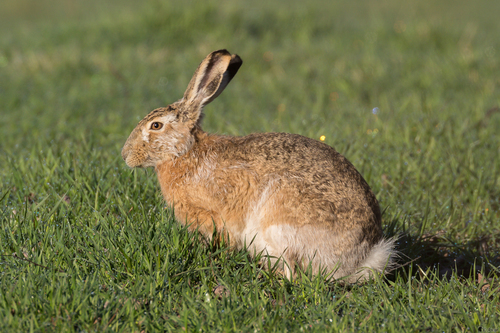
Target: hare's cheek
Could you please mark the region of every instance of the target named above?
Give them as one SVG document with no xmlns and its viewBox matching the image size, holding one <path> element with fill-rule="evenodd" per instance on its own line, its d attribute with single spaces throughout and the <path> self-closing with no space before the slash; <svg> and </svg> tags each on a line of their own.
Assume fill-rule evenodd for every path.
<svg viewBox="0 0 500 333">
<path fill-rule="evenodd" d="M 192 146 L 194 142 L 194 138 L 190 136 L 185 137 L 187 136 L 178 135 L 178 136 L 172 138 L 171 143 L 173 150 L 174 151 L 176 156 L 181 156 L 185 154 Z"/>
</svg>

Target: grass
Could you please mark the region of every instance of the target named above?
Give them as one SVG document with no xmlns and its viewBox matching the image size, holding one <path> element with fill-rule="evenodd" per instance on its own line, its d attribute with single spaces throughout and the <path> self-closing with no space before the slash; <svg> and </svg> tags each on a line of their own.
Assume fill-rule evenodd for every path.
<svg viewBox="0 0 500 333">
<path fill-rule="evenodd" d="M 252 6 L 243 1 L 131 2 L 67 2 L 56 1 L 1 3 L 0 12 L 0 331 L 353 331 L 498 331 L 500 324 L 499 274 L 500 204 L 500 32 L 497 15 L 500 4 L 485 1 L 469 2 L 394 1 L 284 2 L 255 1 Z M 383 222 L 386 235 L 400 234 L 401 267 L 385 280 L 376 280 L 362 285 L 344 286 L 305 275 L 291 282 L 262 267 L 244 251 L 232 251 L 224 244 L 206 244 L 179 226 L 163 203 L 153 171 L 130 171 L 121 160 L 120 149 L 134 125 L 149 111 L 180 98 L 197 64 L 211 51 L 223 47 L 243 57 L 244 65 L 224 93 L 206 109 L 205 130 L 241 136 L 256 131 L 290 131 L 318 139 L 321 135 L 356 166 L 372 187 L 384 210 Z"/>
</svg>

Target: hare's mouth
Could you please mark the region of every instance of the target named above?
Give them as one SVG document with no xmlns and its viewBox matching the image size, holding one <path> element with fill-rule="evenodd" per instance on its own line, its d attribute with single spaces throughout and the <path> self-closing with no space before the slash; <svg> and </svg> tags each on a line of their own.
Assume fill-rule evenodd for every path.
<svg viewBox="0 0 500 333">
<path fill-rule="evenodd" d="M 131 168 L 140 167 L 142 163 L 141 162 L 137 157 L 135 153 L 134 155 L 126 145 L 122 150 L 121 154 L 123 159 L 127 165 L 127 166 Z"/>
<path fill-rule="evenodd" d="M 124 160 L 128 167 L 133 168 L 141 166 L 139 165 L 141 164 L 137 163 L 139 161 L 137 161 L 129 156 L 126 158 L 124 158 Z"/>
<path fill-rule="evenodd" d="M 128 167 L 133 168 L 140 167 L 140 164 L 138 163 L 134 159 L 128 158 L 125 160 L 125 164 L 126 163 Z"/>
<path fill-rule="evenodd" d="M 148 158 L 148 157 L 141 156 L 140 154 L 129 153 L 127 154 L 122 154 L 122 156 L 124 160 L 128 167 L 133 168 L 142 168 L 155 167 L 157 162 L 156 160 Z"/>
<path fill-rule="evenodd" d="M 139 168 L 137 167 L 144 168 L 150 166 L 154 166 L 154 164 L 150 163 L 148 165 L 147 161 L 142 160 L 138 158 L 137 157 L 135 154 L 128 154 L 124 160 L 128 167 L 133 168 Z"/>
</svg>

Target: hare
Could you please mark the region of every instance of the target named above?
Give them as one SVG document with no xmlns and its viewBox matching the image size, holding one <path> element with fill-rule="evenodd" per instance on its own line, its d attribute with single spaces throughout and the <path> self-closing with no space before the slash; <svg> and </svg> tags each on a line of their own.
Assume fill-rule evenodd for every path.
<svg viewBox="0 0 500 333">
<path fill-rule="evenodd" d="M 382 235 L 380 210 L 378 202 L 366 181 L 347 159 L 326 144 L 300 135 L 281 133 L 256 133 L 241 137 L 208 134 L 201 129 L 203 107 L 219 96 L 243 64 L 239 55 L 232 55 L 226 50 L 218 50 L 211 53 L 201 62 L 189 84 L 183 98 L 166 107 L 155 109 L 140 121 L 127 140 L 122 150 L 122 157 L 129 167 L 154 167 L 166 202 L 172 205 L 178 222 L 188 225 L 190 230 L 198 230 L 209 239 L 216 233 L 229 236 L 230 245 L 239 248 L 246 247 L 255 253 L 262 253 L 275 262 L 281 258 L 282 268 L 287 277 L 295 276 L 297 267 L 304 269 L 312 268 L 314 274 L 327 272 L 327 277 L 352 282 L 366 280 L 375 272 L 384 273 L 393 261 L 395 239 L 384 239 Z"/>
</svg>

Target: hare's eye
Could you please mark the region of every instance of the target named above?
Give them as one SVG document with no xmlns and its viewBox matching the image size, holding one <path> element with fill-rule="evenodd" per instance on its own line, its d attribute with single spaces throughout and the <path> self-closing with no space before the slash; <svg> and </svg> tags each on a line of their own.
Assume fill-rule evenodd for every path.
<svg viewBox="0 0 500 333">
<path fill-rule="evenodd" d="M 158 130 L 162 128 L 163 126 L 163 124 L 159 122 L 153 122 L 151 125 L 151 129 L 156 130 Z"/>
</svg>

